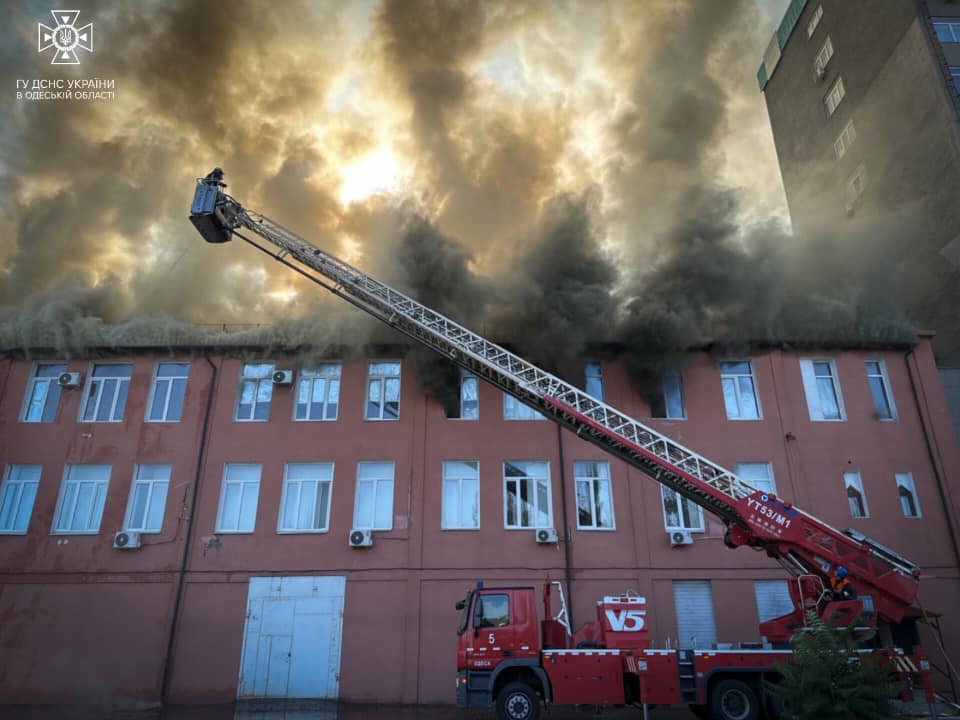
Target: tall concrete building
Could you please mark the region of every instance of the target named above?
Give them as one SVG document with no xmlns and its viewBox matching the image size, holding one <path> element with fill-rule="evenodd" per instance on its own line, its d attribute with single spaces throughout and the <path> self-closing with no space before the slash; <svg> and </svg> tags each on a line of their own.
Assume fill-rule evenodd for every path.
<svg viewBox="0 0 960 720">
<path fill-rule="evenodd" d="M 853 236 L 864 253 L 883 253 L 891 278 L 891 292 L 897 292 L 916 326 L 935 331 L 934 350 L 947 388 L 956 388 L 951 399 L 956 424 L 960 422 L 960 336 L 960 56 L 960 2 L 952 0 L 792 0 L 766 52 L 757 77 L 764 92 L 792 221 L 797 232 L 811 231 L 843 242 Z"/>
<path fill-rule="evenodd" d="M 652 640 L 687 647 L 759 639 L 758 622 L 782 614 L 788 601 L 785 571 L 763 553 L 725 548 L 721 522 L 604 452 L 473 377 L 462 378 L 460 413 L 453 419 L 416 384 L 403 348 L 372 348 L 371 357 L 312 361 L 259 347 L 104 348 L 69 360 L 37 350 L 4 352 L 0 364 L 0 703 L 103 702 L 228 702 L 236 698 L 330 697 L 363 702 L 453 703 L 456 662 L 456 603 L 479 579 L 494 585 L 536 585 L 548 576 L 564 582 L 574 624 L 594 618 L 596 599 L 630 589 L 646 597 Z M 680 372 L 664 377 L 663 401 L 652 407 L 632 388 L 624 362 L 609 355 L 585 368 L 584 387 L 597 396 L 838 528 L 853 527 L 921 565 L 921 599 L 928 611 L 941 612 L 942 638 L 955 657 L 960 648 L 956 600 L 960 593 L 960 501 L 956 485 L 960 464 L 927 335 L 908 345 L 835 348 L 761 348 L 748 357 L 691 351 Z M 920 637 L 939 668 L 943 666 L 931 629 L 923 624 Z"/>
</svg>

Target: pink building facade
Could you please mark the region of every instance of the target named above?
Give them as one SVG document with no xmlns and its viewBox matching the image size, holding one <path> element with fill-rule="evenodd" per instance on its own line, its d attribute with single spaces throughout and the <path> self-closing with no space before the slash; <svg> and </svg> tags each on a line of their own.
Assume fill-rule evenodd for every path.
<svg viewBox="0 0 960 720">
<path fill-rule="evenodd" d="M 458 600 L 473 583 L 535 585 L 549 577 L 564 581 L 574 624 L 591 619 L 598 597 L 631 589 L 647 598 L 653 641 L 688 646 L 759 639 L 757 625 L 783 604 L 786 574 L 763 554 L 724 548 L 721 523 L 663 494 L 655 481 L 509 401 L 494 387 L 465 380 L 461 418 L 452 419 L 419 388 L 403 355 L 330 361 L 306 371 L 282 354 L 266 358 L 250 348 L 229 352 L 182 349 L 113 353 L 65 361 L 7 353 L 0 365 L 0 703 L 99 702 L 104 703 L 229 702 L 239 697 L 326 696 L 361 702 L 453 703 Z M 960 457 L 927 335 L 911 347 L 801 351 L 770 347 L 739 358 L 691 351 L 679 374 L 665 378 L 664 406 L 653 408 L 635 392 L 619 359 L 604 360 L 588 370 L 605 401 L 834 525 L 863 532 L 922 566 L 921 603 L 938 614 L 947 649 L 960 652 L 960 628 L 954 610 L 960 603 Z M 115 549 L 115 534 L 125 529 L 139 549 Z M 928 627 L 920 632 L 934 662 L 943 665 Z M 557 541 L 537 542 L 536 529 L 556 529 Z M 290 369 L 290 384 L 272 382 L 273 371 Z M 70 388 L 57 384 L 62 372 L 79 373 Z M 354 529 L 372 545 L 350 547 Z"/>
</svg>

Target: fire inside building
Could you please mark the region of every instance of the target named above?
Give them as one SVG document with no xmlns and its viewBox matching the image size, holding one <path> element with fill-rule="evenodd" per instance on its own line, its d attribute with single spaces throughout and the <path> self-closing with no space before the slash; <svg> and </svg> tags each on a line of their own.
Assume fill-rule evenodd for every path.
<svg viewBox="0 0 960 720">
<path fill-rule="evenodd" d="M 781 615 L 791 606 L 784 572 L 762 553 L 724 548 L 722 524 L 693 504 L 468 373 L 462 377 L 460 411 L 453 418 L 419 388 L 401 346 L 372 349 L 368 358 L 332 359 L 303 368 L 291 357 L 252 347 L 105 350 L 67 361 L 10 351 L 2 361 L 0 523 L 2 644 L 8 658 L 0 690 L 4 702 L 224 702 L 246 697 L 336 697 L 352 701 L 452 703 L 458 615 L 453 606 L 476 581 L 513 586 L 561 580 L 573 624 L 592 618 L 596 598 L 631 590 L 646 598 L 651 639 L 660 646 L 707 647 L 758 637 L 757 622 Z M 676 372 L 664 374 L 661 398 L 649 403 L 633 389 L 622 361 L 610 356 L 585 368 L 583 388 L 734 470 L 756 488 L 766 489 L 841 528 L 851 527 L 906 555 L 921 567 L 919 596 L 935 627 L 920 623 L 921 641 L 935 649 L 937 632 L 955 653 L 960 637 L 952 609 L 960 591 L 956 479 L 960 466 L 928 334 L 903 347 L 764 348 L 737 357 L 693 350 Z M 394 663 L 371 682 L 370 648 Z"/>
</svg>

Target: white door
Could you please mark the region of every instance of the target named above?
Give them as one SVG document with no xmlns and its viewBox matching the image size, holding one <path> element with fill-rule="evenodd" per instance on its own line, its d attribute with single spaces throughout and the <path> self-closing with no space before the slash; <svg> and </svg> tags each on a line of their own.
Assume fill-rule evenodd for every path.
<svg viewBox="0 0 960 720">
<path fill-rule="evenodd" d="M 345 588 L 345 577 L 303 577 L 284 577 L 250 578 L 245 629 L 238 690 L 238 698 L 338 698 L 343 601 Z"/>
<path fill-rule="evenodd" d="M 673 586 L 677 621 L 678 643 L 680 648 L 712 648 L 717 641 L 710 581 L 674 581 Z"/>
</svg>

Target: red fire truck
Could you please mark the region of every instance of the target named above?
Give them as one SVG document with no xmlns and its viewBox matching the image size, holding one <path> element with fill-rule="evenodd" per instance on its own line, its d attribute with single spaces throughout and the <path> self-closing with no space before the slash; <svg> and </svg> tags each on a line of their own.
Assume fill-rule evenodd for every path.
<svg viewBox="0 0 960 720">
<path fill-rule="evenodd" d="M 905 699 L 914 688 L 922 688 L 929 703 L 933 701 L 929 664 L 918 643 L 916 598 L 919 569 L 914 563 L 856 531 L 836 529 L 771 493 L 756 490 L 728 470 L 357 269 L 259 213 L 245 208 L 226 192 L 219 167 L 197 182 L 190 218 L 203 237 L 212 244 L 240 238 L 371 315 L 444 356 L 717 516 L 726 524 L 725 543 L 732 548 L 747 546 L 764 552 L 788 571 L 792 611 L 759 625 L 760 642 L 699 649 L 653 648 L 650 643 L 644 598 L 629 594 L 605 597 L 597 603 L 596 619 L 571 633 L 560 591 L 561 609 L 555 616 L 551 610 L 551 582 L 544 587 L 544 620 L 538 621 L 534 588 L 486 588 L 479 584 L 458 605 L 457 704 L 462 707 L 496 707 L 501 719 L 536 720 L 542 703 L 614 705 L 688 704 L 700 713 L 727 720 L 751 720 L 777 710 L 765 695 L 763 679 L 777 677 L 777 666 L 791 653 L 788 643 L 795 631 L 804 627 L 807 612 L 876 630 L 874 644 L 863 651 L 881 655 L 900 679 Z M 855 598 L 835 600 L 824 588 L 839 567 L 846 568 Z"/>
</svg>

